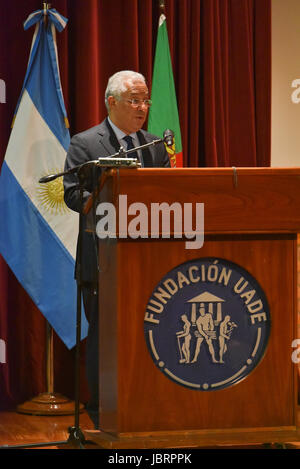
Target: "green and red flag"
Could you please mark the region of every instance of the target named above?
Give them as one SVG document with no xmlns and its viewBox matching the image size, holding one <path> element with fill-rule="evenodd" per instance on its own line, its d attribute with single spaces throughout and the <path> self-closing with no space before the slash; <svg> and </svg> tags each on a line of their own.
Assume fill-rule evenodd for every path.
<svg viewBox="0 0 300 469">
<path fill-rule="evenodd" d="M 152 105 L 149 111 L 148 127 L 148 131 L 162 138 L 164 130 L 171 129 L 174 133 L 174 144 L 172 148 L 166 147 L 169 154 L 171 165 L 173 167 L 183 167 L 182 147 L 180 125 L 177 105 L 176 92 L 174 82 L 172 64 L 170 52 L 167 27 L 165 14 L 160 14 L 159 23 L 153 71 L 151 97 Z"/>
</svg>

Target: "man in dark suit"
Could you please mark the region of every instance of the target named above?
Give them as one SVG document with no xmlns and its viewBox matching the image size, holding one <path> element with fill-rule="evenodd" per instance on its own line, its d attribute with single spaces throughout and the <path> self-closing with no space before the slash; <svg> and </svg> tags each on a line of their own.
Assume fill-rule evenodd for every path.
<svg viewBox="0 0 300 469">
<path fill-rule="evenodd" d="M 65 170 L 100 157 L 105 157 L 115 154 L 122 145 L 126 149 L 140 146 L 159 138 L 141 129 L 145 122 L 151 102 L 145 79 L 141 74 L 130 71 L 122 71 L 115 74 L 109 79 L 105 95 L 105 101 L 109 116 L 99 125 L 78 134 L 72 138 L 66 159 Z M 86 352 L 86 363 L 87 377 L 90 394 L 90 399 L 87 410 L 97 429 L 99 427 L 98 412 L 99 403 L 98 390 L 98 289 L 97 244 L 93 234 L 85 230 L 86 219 L 83 220 L 82 241 L 81 276 L 78 270 L 78 254 L 76 261 L 75 277 L 82 282 L 83 299 L 85 311 L 89 324 Z M 163 144 L 158 145 L 137 151 L 135 155 L 140 160 L 142 167 L 170 167 L 168 155 Z M 80 212 L 80 198 L 77 174 L 69 174 L 64 177 L 64 196 L 67 206 L 75 211 Z M 98 182 L 101 172 L 99 168 L 94 167 L 87 174 L 84 184 L 83 205 L 87 201 Z M 132 157 L 132 153 L 128 156 Z"/>
</svg>

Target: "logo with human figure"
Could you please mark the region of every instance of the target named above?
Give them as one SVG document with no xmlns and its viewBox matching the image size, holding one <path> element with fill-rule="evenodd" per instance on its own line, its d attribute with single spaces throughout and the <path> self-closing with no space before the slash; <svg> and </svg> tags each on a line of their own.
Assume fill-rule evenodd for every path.
<svg viewBox="0 0 300 469">
<path fill-rule="evenodd" d="M 202 343 L 206 343 L 209 353 L 210 358 L 213 363 L 224 363 L 224 355 L 227 350 L 227 343 L 231 338 L 232 331 L 238 326 L 235 322 L 231 321 L 230 315 L 226 315 L 222 320 L 221 310 L 219 309 L 216 321 L 213 320 L 213 309 L 207 309 L 212 307 L 215 302 L 218 306 L 224 300 L 213 295 L 207 292 L 205 292 L 188 301 L 195 305 L 199 304 L 198 316 L 196 320 L 197 308 L 194 309 L 189 320 L 187 314 L 183 314 L 181 318 L 184 323 L 183 330 L 176 333 L 178 341 L 178 345 L 180 357 L 179 363 L 196 363 Z M 193 358 L 191 356 L 191 343 L 192 333 L 196 338 L 196 343 Z M 216 357 L 215 348 L 213 344 L 213 339 L 218 339 L 219 351 L 219 357 Z"/>
<path fill-rule="evenodd" d="M 271 321 L 266 297 L 261 287 L 253 276 L 241 266 L 219 258 L 200 258 L 183 264 L 175 268 L 162 279 L 154 290 L 147 305 L 144 323 L 145 338 L 152 357 L 157 367 L 169 378 L 178 384 L 197 390 L 208 391 L 223 389 L 239 382 L 252 372 L 264 356 L 269 337 Z"/>
</svg>

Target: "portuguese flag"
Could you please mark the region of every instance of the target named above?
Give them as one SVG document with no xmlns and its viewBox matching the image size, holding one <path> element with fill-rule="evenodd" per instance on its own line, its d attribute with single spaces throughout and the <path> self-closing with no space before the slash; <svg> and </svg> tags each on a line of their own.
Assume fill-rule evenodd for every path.
<svg viewBox="0 0 300 469">
<path fill-rule="evenodd" d="M 149 110 L 148 127 L 148 131 L 162 138 L 164 130 L 171 129 L 174 133 L 174 137 L 175 144 L 172 148 L 166 147 L 169 154 L 171 165 L 173 167 L 183 167 L 182 148 L 181 135 L 176 95 L 169 45 L 167 28 L 165 15 L 161 14 L 159 20 L 159 24 L 156 47 L 152 83 L 152 88 L 151 95 L 152 105 Z"/>
</svg>

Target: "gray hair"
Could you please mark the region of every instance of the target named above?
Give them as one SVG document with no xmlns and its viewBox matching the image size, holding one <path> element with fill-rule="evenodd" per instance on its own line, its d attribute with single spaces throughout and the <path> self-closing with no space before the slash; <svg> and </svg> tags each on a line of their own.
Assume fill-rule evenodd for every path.
<svg viewBox="0 0 300 469">
<path fill-rule="evenodd" d="M 105 104 L 109 112 L 108 97 L 113 96 L 117 98 L 124 92 L 128 89 L 125 85 L 125 82 L 130 84 L 131 86 L 135 80 L 143 81 L 146 85 L 145 77 L 141 74 L 133 71 L 126 70 L 122 71 L 116 73 L 109 78 L 107 86 L 105 93 Z"/>
</svg>

